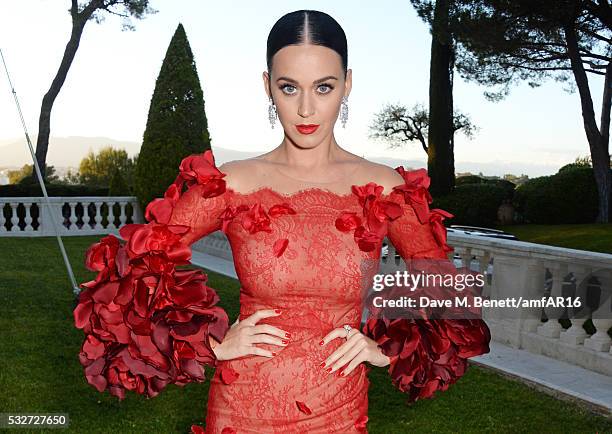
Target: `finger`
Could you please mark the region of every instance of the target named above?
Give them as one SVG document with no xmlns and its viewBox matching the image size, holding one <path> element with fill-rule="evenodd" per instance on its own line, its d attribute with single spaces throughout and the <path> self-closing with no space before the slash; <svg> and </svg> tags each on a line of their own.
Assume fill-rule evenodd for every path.
<svg viewBox="0 0 612 434">
<path fill-rule="evenodd" d="M 254 325 L 261 319 L 274 316 L 278 316 L 280 314 L 280 310 L 276 309 L 261 309 L 263 310 L 258 310 L 241 322 L 247 325 Z"/>
<path fill-rule="evenodd" d="M 338 338 L 345 338 L 347 335 L 346 330 L 343 328 L 337 328 L 335 329 L 334 329 L 329 333 L 325 336 L 323 338 L 320 342 L 320 345 L 324 346 L 325 345 L 332 340 Z"/>
<path fill-rule="evenodd" d="M 360 353 L 361 353 L 365 347 L 366 349 L 367 343 L 361 340 L 352 347 L 346 351 L 344 355 L 337 360 L 332 367 L 332 373 L 337 370 L 341 370 Z"/>
<path fill-rule="evenodd" d="M 344 377 L 345 376 L 349 375 L 358 365 L 365 361 L 366 361 L 366 356 L 364 351 L 361 351 L 356 355 L 342 371 L 340 375 Z"/>
<path fill-rule="evenodd" d="M 264 334 L 255 334 L 248 337 L 247 341 L 251 344 L 258 343 L 267 343 L 281 346 L 285 347 L 290 342 L 286 339 L 282 339 L 274 337 L 270 335 Z"/>
<path fill-rule="evenodd" d="M 261 333 L 265 333 L 283 338 L 290 338 L 291 334 L 290 333 L 268 324 L 259 324 L 251 327 L 250 332 L 253 334 Z"/>
<path fill-rule="evenodd" d="M 274 357 L 276 353 L 256 346 L 247 346 L 247 350 L 246 352 L 247 356 L 249 354 L 262 356 L 269 357 Z"/>
<path fill-rule="evenodd" d="M 358 338 L 354 338 L 350 339 L 339 347 L 327 358 L 325 362 L 325 366 L 333 368 L 327 372 L 329 373 L 333 373 L 345 364 L 350 359 L 346 359 L 346 355 L 362 340 Z M 340 364 L 340 360 L 344 357 L 345 362 Z"/>
</svg>

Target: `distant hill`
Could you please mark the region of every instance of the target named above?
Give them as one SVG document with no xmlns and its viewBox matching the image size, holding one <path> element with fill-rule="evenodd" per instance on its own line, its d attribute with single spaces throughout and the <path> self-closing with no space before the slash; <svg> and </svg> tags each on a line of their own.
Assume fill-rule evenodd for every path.
<svg viewBox="0 0 612 434">
<path fill-rule="evenodd" d="M 47 157 L 47 163 L 56 166 L 78 167 L 81 160 L 90 150 L 97 152 L 102 148 L 109 145 L 115 148 L 124 148 L 130 156 L 136 155 L 140 148 L 140 143 L 136 142 L 124 141 L 103 137 L 81 137 L 77 136 L 61 137 L 55 137 L 51 136 L 49 143 L 49 149 Z M 25 137 L 24 138 L 0 140 L 0 167 L 21 167 L 26 163 L 31 164 L 32 160 Z M 32 146 L 36 150 L 36 136 L 31 136 Z"/>
<path fill-rule="evenodd" d="M 110 145 L 116 148 L 122 148 L 126 150 L 129 156 L 133 156 L 139 151 L 141 144 L 137 142 L 119 140 L 103 137 L 88 137 L 71 136 L 67 137 L 51 137 L 48 158 L 48 163 L 58 168 L 77 167 L 84 156 L 91 150 L 98 152 L 100 148 Z M 481 172 L 488 177 L 493 175 L 502 176 L 508 172 L 517 175 L 526 174 L 530 177 L 552 174 L 557 172 L 558 168 L 555 164 L 538 163 L 530 164 L 507 161 L 494 161 L 490 162 L 455 162 L 455 172 L 470 172 L 474 174 Z M 8 139 L 0 140 L 0 170 L 8 168 L 13 169 L 31 163 L 31 157 L 24 137 L 23 139 Z M 262 150 L 249 152 L 237 151 L 212 145 L 217 165 L 223 164 L 228 161 L 248 158 L 266 152 Z M 401 164 L 408 169 L 426 168 L 426 160 L 406 160 L 382 156 L 366 156 L 365 158 L 394 168 Z M 36 145 L 36 138 L 34 135 L 31 139 L 34 149 Z"/>
</svg>

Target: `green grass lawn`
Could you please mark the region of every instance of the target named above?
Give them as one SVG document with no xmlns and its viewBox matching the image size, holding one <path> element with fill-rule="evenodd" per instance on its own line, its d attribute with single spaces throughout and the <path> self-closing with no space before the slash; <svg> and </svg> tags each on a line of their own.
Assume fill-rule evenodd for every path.
<svg viewBox="0 0 612 434">
<path fill-rule="evenodd" d="M 84 334 L 73 326 L 72 292 L 55 237 L 27 239 L 0 237 L 0 412 L 35 413 L 67 412 L 71 422 L 68 431 L 78 433 L 188 433 L 192 423 L 204 424 L 209 382 L 181 387 L 170 386 L 155 398 L 147 399 L 130 392 L 122 403 L 107 393 L 100 393 L 86 382 L 77 357 Z M 574 433 L 612 432 L 612 421 L 591 414 L 574 405 L 558 400 L 482 368 L 471 366 L 467 374 L 447 391 L 430 400 L 420 401 L 411 406 L 405 405 L 405 396 L 393 387 L 384 368 L 374 368 L 370 374 L 369 415 L 368 432 L 373 433 L 453 433 L 460 432 L 515 433 L 519 432 Z M 83 256 L 86 248 L 101 237 L 66 237 L 64 241 L 78 281 L 83 283 L 94 275 L 83 266 Z M 217 289 L 232 323 L 237 316 L 239 283 L 235 280 L 210 272 L 209 285 Z"/>
<path fill-rule="evenodd" d="M 606 224 L 574 224 L 552 225 L 535 225 L 531 224 L 519 225 L 504 225 L 496 226 L 497 229 L 503 230 L 516 236 L 522 241 L 597 252 L 612 254 L 612 223 Z"/>
</svg>

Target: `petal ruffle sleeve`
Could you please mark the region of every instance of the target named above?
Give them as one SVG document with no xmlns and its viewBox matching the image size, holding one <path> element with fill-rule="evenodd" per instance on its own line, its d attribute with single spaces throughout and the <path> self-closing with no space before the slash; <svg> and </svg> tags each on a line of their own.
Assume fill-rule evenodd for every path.
<svg viewBox="0 0 612 434">
<path fill-rule="evenodd" d="M 379 312 L 367 320 L 363 328 L 364 334 L 377 341 L 382 352 L 390 358 L 388 370 L 394 384 L 399 390 L 408 394 L 408 402 L 434 397 L 434 392 L 446 390 L 466 372 L 468 358 L 489 352 L 490 331 L 483 319 L 465 318 L 454 319 L 423 317 L 404 318 Z M 441 209 L 428 209 L 432 200 L 428 190 L 429 182 L 425 169 L 406 171 L 401 166 L 395 169 L 403 176 L 405 183 L 395 187 L 390 195 L 390 200 L 400 205 L 402 212 L 400 217 L 388 220 L 387 236 L 406 263 L 425 263 L 424 267 L 445 273 L 456 274 L 460 272 L 448 258 L 448 253 L 453 250 L 446 242 L 446 230 L 441 220 L 453 216 Z"/>
<path fill-rule="evenodd" d="M 219 298 L 215 290 L 206 285 L 207 275 L 200 270 L 176 267 L 190 264 L 192 243 L 212 232 L 225 228 L 222 216 L 227 204 L 224 174 L 216 168 L 211 150 L 204 153 L 191 155 L 181 162 L 179 173 L 162 198 L 151 201 L 146 208 L 145 214 L 148 224 L 125 224 L 119 231 L 124 243 L 111 234 L 89 247 L 85 255 L 86 268 L 99 272 L 94 280 L 83 283 L 74 314 L 75 326 L 86 333 L 79 356 L 87 381 L 101 392 L 107 390 L 122 401 L 127 389 L 153 398 L 168 384 L 182 385 L 205 380 L 205 365 L 216 366 L 217 361 L 209 342 L 209 337 L 222 341 L 229 327 L 227 313 L 217 305 Z"/>
</svg>

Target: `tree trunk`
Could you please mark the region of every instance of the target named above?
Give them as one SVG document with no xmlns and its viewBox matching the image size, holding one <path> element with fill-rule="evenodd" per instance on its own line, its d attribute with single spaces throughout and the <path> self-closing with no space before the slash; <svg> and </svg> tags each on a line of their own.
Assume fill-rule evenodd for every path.
<svg viewBox="0 0 612 434">
<path fill-rule="evenodd" d="M 597 126 L 588 80 L 579 54 L 575 30 L 572 23 L 564 27 L 564 31 L 568 49 L 568 53 L 575 79 L 579 92 L 582 110 L 583 123 L 589 145 L 595 180 L 597 185 L 599 202 L 599 208 L 596 223 L 606 223 L 610 221 L 610 204 L 612 193 L 612 173 L 610 167 L 609 138 L 610 114 L 612 103 L 612 62 L 609 63 L 606 69 L 602 106 L 601 125 L 601 132 Z"/>
<path fill-rule="evenodd" d="M 39 124 L 36 151 L 36 158 L 44 179 L 46 171 L 46 160 L 49 142 L 50 130 L 51 111 L 56 98 L 64 83 L 68 72 L 73 61 L 79 46 L 81 36 L 88 17 L 73 16 L 73 25 L 70 39 L 67 44 L 64 53 L 60 66 L 47 93 L 43 97 L 39 119 Z M 32 175 L 36 183 L 37 178 L 35 169 Z"/>
<path fill-rule="evenodd" d="M 430 191 L 434 196 L 449 193 L 453 187 L 455 179 L 454 166 L 454 158 L 452 146 L 453 125 L 452 76 L 452 67 L 453 49 L 449 26 L 449 18 L 450 0 L 436 0 L 432 28 L 432 35 L 430 69 L 429 106 L 428 151 L 428 173 L 431 179 Z"/>
</svg>

